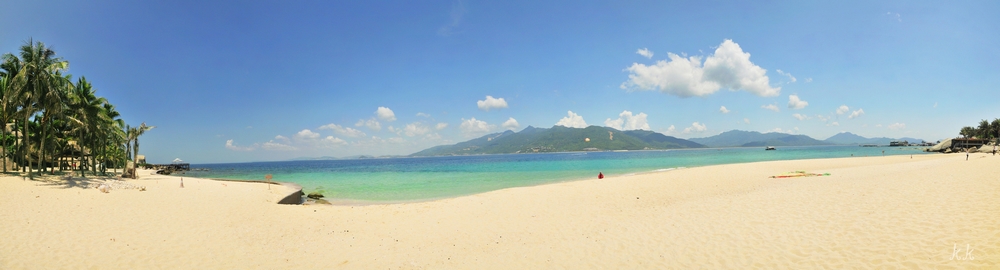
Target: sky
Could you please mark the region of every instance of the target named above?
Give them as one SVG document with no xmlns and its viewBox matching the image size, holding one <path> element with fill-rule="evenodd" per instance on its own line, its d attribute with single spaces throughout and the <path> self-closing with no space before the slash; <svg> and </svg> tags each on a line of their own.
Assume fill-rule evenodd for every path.
<svg viewBox="0 0 1000 270">
<path fill-rule="evenodd" d="M 591 125 L 650 130 L 682 138 L 708 137 L 732 129 L 807 135 L 822 140 L 844 131 L 868 137 L 912 137 L 931 141 L 958 136 L 959 128 L 1000 117 L 1000 22 L 999 1 L 831 1 L 621 1 L 233 1 L 16 1 L 0 6 L 0 53 L 15 52 L 28 38 L 43 42 L 70 63 L 68 73 L 89 79 L 99 95 L 110 100 L 131 126 L 144 122 L 155 127 L 140 138 L 140 151 L 151 163 L 168 163 L 176 158 L 196 164 L 285 160 L 301 157 L 410 154 L 432 146 L 457 143 L 495 132 L 559 125 L 578 127 Z"/>
</svg>

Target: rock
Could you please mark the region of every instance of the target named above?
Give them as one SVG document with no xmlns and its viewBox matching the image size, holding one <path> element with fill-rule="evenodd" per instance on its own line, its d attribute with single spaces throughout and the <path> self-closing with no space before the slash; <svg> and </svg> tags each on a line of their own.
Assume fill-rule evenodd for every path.
<svg viewBox="0 0 1000 270">
<path fill-rule="evenodd" d="M 312 192 L 307 195 L 308 198 L 315 199 L 319 199 L 325 197 L 323 194 L 316 192 Z"/>
</svg>

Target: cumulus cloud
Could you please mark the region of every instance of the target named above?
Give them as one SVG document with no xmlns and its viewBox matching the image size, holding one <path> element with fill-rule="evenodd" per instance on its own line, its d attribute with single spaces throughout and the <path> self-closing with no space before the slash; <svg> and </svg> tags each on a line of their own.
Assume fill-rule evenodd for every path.
<svg viewBox="0 0 1000 270">
<path fill-rule="evenodd" d="M 320 134 L 312 131 L 308 129 L 305 129 L 293 135 L 294 139 L 302 141 L 312 140 L 316 139 L 320 137 Z"/>
<path fill-rule="evenodd" d="M 441 130 L 447 127 L 449 125 L 446 123 L 441 122 L 443 123 L 437 123 L 435 127 L 436 130 Z"/>
<path fill-rule="evenodd" d="M 584 128 L 588 126 L 586 122 L 584 121 L 583 117 L 571 111 L 568 111 L 568 115 L 558 121 L 555 125 L 560 126 L 576 128 Z"/>
<path fill-rule="evenodd" d="M 749 124 L 750 122 L 751 121 L 747 118 L 744 118 L 744 123 Z"/>
<path fill-rule="evenodd" d="M 234 144 L 234 140 L 230 139 L 226 141 L 225 146 L 228 149 L 236 151 L 252 151 L 256 148 L 253 146 L 240 146 L 235 143 Z"/>
<path fill-rule="evenodd" d="M 816 116 L 819 120 L 823 122 L 826 122 L 831 118 L 826 116 L 820 115 L 816 115 Z"/>
<path fill-rule="evenodd" d="M 765 105 L 761 106 L 761 108 L 769 110 L 776 112 L 778 112 L 781 110 L 774 104 L 767 104 L 769 105 Z"/>
<path fill-rule="evenodd" d="M 508 108 L 508 105 L 504 98 L 495 98 L 491 96 L 487 95 L 485 100 L 481 100 L 477 101 L 477 105 L 480 110 L 487 111 L 493 109 Z"/>
<path fill-rule="evenodd" d="M 797 79 L 789 73 L 783 72 L 782 70 L 778 69 L 776 69 L 776 72 L 781 75 L 785 76 L 789 78 L 789 84 L 797 81 Z"/>
<path fill-rule="evenodd" d="M 515 130 L 518 128 L 519 128 L 519 123 L 514 118 L 510 117 L 509 119 L 502 124 L 502 126 L 504 129 Z"/>
<path fill-rule="evenodd" d="M 272 151 L 291 151 L 296 150 L 298 149 L 290 145 L 277 142 L 276 143 L 274 139 L 269 141 L 264 143 L 261 146 L 262 149 Z M 287 140 L 287 138 L 284 139 Z"/>
<path fill-rule="evenodd" d="M 331 124 L 320 126 L 319 129 L 322 130 L 326 129 L 331 130 L 337 134 L 344 136 L 356 138 L 367 136 L 365 133 L 359 130 L 352 128 L 348 127 L 344 127 L 336 124 L 331 123 Z"/>
<path fill-rule="evenodd" d="M 286 137 L 281 135 L 276 135 L 278 136 L 275 136 L 274 140 L 283 141 L 283 142 L 288 143 L 290 141 L 289 138 Z"/>
<path fill-rule="evenodd" d="M 425 113 L 421 112 L 418 112 L 416 115 L 416 116 L 421 117 L 426 117 L 424 118 L 430 117 L 430 114 Z"/>
<path fill-rule="evenodd" d="M 385 121 L 390 122 L 395 121 L 396 119 L 394 112 L 390 109 L 386 107 L 378 107 L 377 111 L 375 112 L 378 118 Z"/>
<path fill-rule="evenodd" d="M 489 132 L 494 129 L 495 129 L 495 125 L 491 125 L 486 122 L 481 120 L 477 120 L 474 116 L 473 118 L 467 120 L 463 118 L 459 128 L 463 132 L 467 134 L 480 134 Z"/>
<path fill-rule="evenodd" d="M 789 95 L 788 108 L 793 109 L 800 109 L 804 108 L 808 106 L 808 102 L 800 99 L 797 95 L 798 94 L 791 94 L 793 95 Z"/>
<path fill-rule="evenodd" d="M 698 122 L 693 122 L 691 127 L 688 127 L 684 129 L 684 133 L 692 133 L 703 132 L 707 130 L 707 126 L 705 124 L 701 124 Z"/>
<path fill-rule="evenodd" d="M 423 125 L 423 124 L 418 122 L 414 122 L 414 123 L 407 124 L 403 129 L 403 134 L 410 137 L 418 136 L 426 134 L 430 131 L 429 127 Z"/>
<path fill-rule="evenodd" d="M 896 19 L 899 22 L 901 22 L 901 15 L 899 13 L 887 12 L 886 15 L 891 17 L 892 18 Z"/>
<path fill-rule="evenodd" d="M 381 126 L 380 122 L 373 118 L 368 120 L 360 119 L 354 126 L 359 127 L 364 126 L 374 131 L 379 131 L 381 130 Z"/>
<path fill-rule="evenodd" d="M 887 128 L 893 130 L 905 129 L 906 127 L 907 126 L 903 123 L 892 123 L 894 124 L 890 124 Z"/>
<path fill-rule="evenodd" d="M 814 80 L 810 77 L 811 78 L 806 78 L 805 81 L 807 83 L 809 83 L 813 81 Z"/>
<path fill-rule="evenodd" d="M 614 128 L 620 130 L 650 130 L 647 120 L 648 115 L 644 113 L 640 113 L 636 115 L 629 111 L 625 110 L 619 114 L 619 118 L 614 120 L 609 118 L 604 122 L 606 126 Z"/>
<path fill-rule="evenodd" d="M 719 110 L 720 112 L 724 114 L 727 114 L 731 111 L 729 110 L 724 106 L 721 106 Z"/>
<path fill-rule="evenodd" d="M 345 145 L 347 144 L 346 141 L 342 140 L 342 139 L 331 136 L 328 136 L 320 140 L 321 146 L 329 147 L 333 147 Z"/>
<path fill-rule="evenodd" d="M 771 87 L 766 70 L 750 62 L 750 54 L 744 52 L 738 44 L 727 39 L 718 46 L 713 55 L 706 57 L 703 64 L 700 56 L 683 57 L 673 53 L 668 53 L 669 61 L 661 60 L 653 65 L 647 65 L 636 63 L 626 69 L 630 72 L 628 81 L 621 84 L 620 88 L 625 89 L 652 90 L 658 89 L 664 93 L 682 97 L 705 96 L 724 88 L 734 91 L 739 90 L 744 90 L 759 96 L 777 96 L 780 92 L 780 87 Z"/>
<path fill-rule="evenodd" d="M 859 109 L 855 111 L 854 111 L 850 114 L 848 118 L 851 119 L 859 117 L 863 115 L 864 115 L 865 111 L 864 113 L 863 109 Z"/>
<path fill-rule="evenodd" d="M 838 115 L 842 115 L 847 112 L 851 110 L 850 109 L 849 107 L 845 105 L 841 105 L 836 111 L 836 112 Z"/>
<path fill-rule="evenodd" d="M 664 134 L 674 134 L 676 133 L 676 129 L 674 125 L 670 125 L 664 132 Z"/>
<path fill-rule="evenodd" d="M 810 119 L 810 117 L 796 113 L 792 115 L 793 117 L 801 121 L 801 120 L 805 120 Z"/>
<path fill-rule="evenodd" d="M 643 49 L 638 49 L 636 53 L 647 58 L 651 58 L 654 54 L 654 53 L 646 48 L 641 48 Z"/>
<path fill-rule="evenodd" d="M 830 123 L 826 126 L 839 126 L 839 123 L 835 121 L 835 122 Z"/>
</svg>

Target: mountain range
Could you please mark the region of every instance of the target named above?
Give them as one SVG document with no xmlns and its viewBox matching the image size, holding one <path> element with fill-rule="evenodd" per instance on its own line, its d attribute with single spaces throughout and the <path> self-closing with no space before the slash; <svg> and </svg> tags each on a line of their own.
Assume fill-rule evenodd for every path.
<svg viewBox="0 0 1000 270">
<path fill-rule="evenodd" d="M 467 155 L 484 154 L 551 152 L 580 151 L 625 150 L 660 149 L 693 148 L 700 148 L 705 146 L 694 142 L 649 131 L 639 130 L 622 131 L 607 127 L 591 126 L 584 128 L 573 128 L 561 126 L 555 126 L 551 128 L 538 128 L 530 126 L 518 132 L 508 130 L 503 132 L 490 134 L 474 139 L 452 145 L 435 146 L 413 154 L 411 156 Z"/>
<path fill-rule="evenodd" d="M 628 150 L 693 148 L 714 147 L 752 147 L 775 146 L 850 145 L 868 144 L 888 145 L 890 141 L 905 140 L 914 143 L 923 141 L 915 138 L 868 138 L 847 132 L 839 133 L 825 140 L 817 140 L 808 136 L 773 132 L 765 133 L 750 131 L 732 130 L 708 137 L 700 138 L 682 139 L 651 131 L 641 130 L 622 131 L 608 127 L 592 126 L 584 128 L 572 128 L 561 126 L 554 126 L 550 128 L 538 128 L 530 126 L 518 132 L 509 130 L 502 132 L 490 134 L 457 144 L 436 146 L 414 153 L 409 156 L 466 155 L 549 152 L 584 151 Z"/>
</svg>

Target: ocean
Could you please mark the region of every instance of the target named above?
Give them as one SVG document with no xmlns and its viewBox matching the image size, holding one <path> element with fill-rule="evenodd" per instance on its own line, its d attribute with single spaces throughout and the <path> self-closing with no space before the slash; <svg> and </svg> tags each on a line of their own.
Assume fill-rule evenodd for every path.
<svg viewBox="0 0 1000 270">
<path fill-rule="evenodd" d="M 610 176 L 713 165 L 765 161 L 870 156 L 888 155 L 914 155 L 925 154 L 920 147 L 803 146 L 797 147 L 780 147 L 774 151 L 766 151 L 761 147 L 599 152 L 578 152 L 399 158 L 260 162 L 221 164 L 191 164 L 192 171 L 177 175 L 204 178 L 239 180 L 263 180 L 266 174 L 273 174 L 273 181 L 297 183 L 302 186 L 305 192 L 321 191 L 330 201 L 348 203 L 379 203 L 428 200 L 466 195 L 507 188 L 595 178 L 600 171 L 606 176 Z"/>
</svg>

